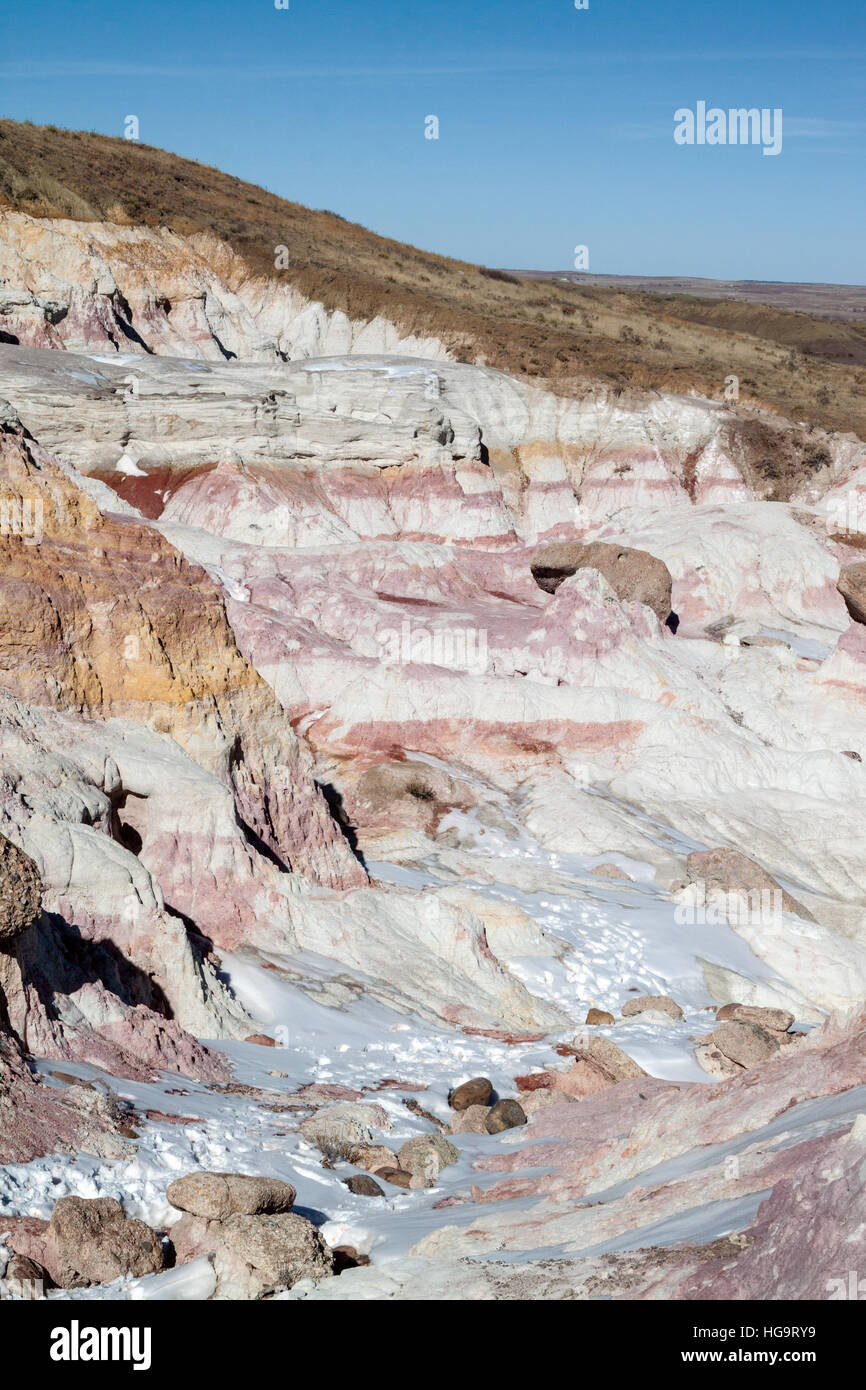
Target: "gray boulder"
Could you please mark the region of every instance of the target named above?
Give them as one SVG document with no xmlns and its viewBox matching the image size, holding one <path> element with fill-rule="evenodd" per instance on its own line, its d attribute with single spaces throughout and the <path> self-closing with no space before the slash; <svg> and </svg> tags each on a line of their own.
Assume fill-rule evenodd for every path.
<svg viewBox="0 0 866 1390">
<path fill-rule="evenodd" d="M 486 1129 L 489 1134 L 493 1134 L 503 1132 L 508 1129 L 527 1124 L 527 1116 L 520 1103 L 513 1099 L 505 1099 L 497 1102 L 489 1111 L 486 1120 Z"/>
<path fill-rule="evenodd" d="M 768 1030 L 754 1023 L 744 1023 L 724 1022 L 715 1029 L 711 1036 L 712 1041 L 725 1057 L 745 1068 L 754 1066 L 766 1060 L 779 1051 L 780 1045 L 778 1038 Z"/>
<path fill-rule="evenodd" d="M 815 920 L 809 910 L 779 885 L 775 878 L 754 861 L 740 851 L 728 848 L 718 848 L 691 852 L 685 861 L 689 882 L 703 884 L 706 892 L 721 892 L 727 895 L 740 894 L 750 901 L 757 914 L 766 908 L 792 914 L 809 921 Z"/>
<path fill-rule="evenodd" d="M 434 1186 L 443 1167 L 456 1163 L 459 1158 L 459 1150 L 441 1134 L 428 1134 L 414 1137 L 402 1145 L 398 1152 L 399 1167 L 412 1176 L 412 1187 Z"/>
<path fill-rule="evenodd" d="M 224 1220 L 233 1215 L 277 1214 L 291 1211 L 297 1193 L 289 1183 L 268 1177 L 202 1171 L 187 1175 L 172 1182 L 167 1189 L 166 1195 L 172 1206 L 184 1212 L 210 1220 Z"/>
<path fill-rule="evenodd" d="M 676 1020 L 682 1020 L 684 1016 L 681 1008 L 670 996 L 646 995 L 636 997 L 629 1000 L 624 1004 L 621 1011 L 623 1017 L 630 1017 L 650 1011 L 664 1013 Z"/>
<path fill-rule="evenodd" d="M 344 1157 L 351 1161 L 351 1152 L 357 1145 L 371 1145 L 374 1141 L 373 1130 L 387 1130 L 391 1128 L 391 1122 L 386 1112 L 381 1106 L 359 1102 L 341 1102 L 321 1109 L 300 1124 L 299 1128 L 302 1135 L 328 1157 Z"/>
<path fill-rule="evenodd" d="M 325 1279 L 333 1273 L 333 1257 L 316 1226 L 294 1212 L 271 1215 L 233 1215 L 221 1225 L 213 1259 L 217 1281 L 214 1298 L 218 1300 L 258 1300 L 290 1287 L 301 1279 Z"/>
<path fill-rule="evenodd" d="M 667 566 L 663 561 L 645 551 L 612 543 L 596 541 L 584 544 L 564 542 L 542 546 L 535 550 L 531 563 L 532 574 L 539 587 L 553 594 L 565 579 L 585 568 L 594 569 L 601 574 L 622 601 L 642 603 L 651 608 L 662 623 L 666 622 L 671 612 L 672 578 Z"/>
<path fill-rule="evenodd" d="M 356 1195 L 368 1197 L 385 1197 L 384 1191 L 378 1182 L 367 1172 L 353 1175 L 343 1180 L 349 1191 Z"/>
<path fill-rule="evenodd" d="M 71 1196 L 60 1199 L 55 1205 L 46 1235 L 45 1246 L 46 1264 L 56 1284 L 62 1288 L 77 1288 L 104 1284 L 125 1276 L 139 1277 L 163 1270 L 165 1262 L 163 1249 L 157 1234 L 142 1221 L 127 1218 L 119 1202 L 112 1198 L 86 1199 Z"/>
<path fill-rule="evenodd" d="M 773 1032 L 786 1033 L 793 1024 L 794 1015 L 785 1010 L 771 1007 L 752 1006 L 735 1003 L 730 1003 L 718 1009 L 716 1015 L 718 1022 L 754 1023 Z"/>
</svg>

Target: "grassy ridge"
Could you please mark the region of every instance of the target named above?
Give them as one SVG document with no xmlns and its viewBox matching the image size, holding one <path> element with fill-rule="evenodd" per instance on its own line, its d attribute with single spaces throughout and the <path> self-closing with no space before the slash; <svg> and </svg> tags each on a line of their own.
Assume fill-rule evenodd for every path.
<svg viewBox="0 0 866 1390">
<path fill-rule="evenodd" d="M 829 428 L 866 434 L 866 328 L 766 305 L 489 274 L 477 266 L 429 253 L 375 234 L 332 213 L 307 209 L 223 172 L 150 146 L 101 135 L 0 120 L 0 203 L 39 216 L 167 226 L 181 234 L 211 233 L 232 246 L 254 275 L 290 281 L 308 297 L 362 320 L 382 314 L 408 333 L 442 338 L 459 359 L 484 362 L 515 374 L 542 377 L 563 394 L 578 394 L 596 380 L 624 389 L 661 389 L 722 399 L 726 377 L 738 376 L 742 401 Z M 289 247 L 289 267 L 274 270 L 275 247 Z"/>
</svg>

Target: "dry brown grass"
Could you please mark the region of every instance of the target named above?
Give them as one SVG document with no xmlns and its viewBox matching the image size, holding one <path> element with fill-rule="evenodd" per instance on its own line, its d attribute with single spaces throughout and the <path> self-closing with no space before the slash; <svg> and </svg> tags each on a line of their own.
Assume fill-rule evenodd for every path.
<svg viewBox="0 0 866 1390">
<path fill-rule="evenodd" d="M 231 245 L 253 274 L 290 281 L 309 297 L 360 320 L 383 314 L 407 333 L 441 338 L 460 360 L 480 361 L 516 374 L 542 378 L 563 394 L 581 393 L 598 380 L 622 389 L 661 389 L 721 399 L 726 377 L 737 375 L 743 402 L 829 428 L 866 435 L 866 335 L 860 327 L 762 305 L 549 281 L 500 279 L 471 264 L 441 257 L 377 235 L 330 212 L 311 210 L 219 171 L 152 147 L 94 134 L 0 120 L 0 201 L 35 215 L 165 225 L 182 234 L 206 231 Z M 288 246 L 290 265 L 285 271 L 274 270 L 275 247 Z"/>
</svg>

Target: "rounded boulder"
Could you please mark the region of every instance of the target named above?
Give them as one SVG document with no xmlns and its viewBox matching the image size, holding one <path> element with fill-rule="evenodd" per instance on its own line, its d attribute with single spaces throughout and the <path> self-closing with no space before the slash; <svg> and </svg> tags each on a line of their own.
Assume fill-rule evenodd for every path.
<svg viewBox="0 0 866 1390">
<path fill-rule="evenodd" d="M 496 1134 L 512 1128 L 527 1124 L 527 1117 L 522 1107 L 515 1099 L 505 1099 L 497 1102 L 488 1113 L 486 1121 L 486 1129 L 489 1134 Z"/>
<path fill-rule="evenodd" d="M 172 1182 L 167 1189 L 166 1198 L 176 1209 L 210 1220 L 224 1220 L 234 1215 L 250 1215 L 277 1214 L 291 1212 L 297 1193 L 289 1183 L 273 1178 L 201 1171 L 189 1174 Z"/>
<path fill-rule="evenodd" d="M 488 1106 L 492 1103 L 493 1087 L 491 1082 L 488 1078 L 478 1077 L 467 1081 L 456 1087 L 450 1094 L 449 1103 L 452 1109 L 456 1111 L 462 1111 L 467 1109 L 471 1106 Z"/>
</svg>

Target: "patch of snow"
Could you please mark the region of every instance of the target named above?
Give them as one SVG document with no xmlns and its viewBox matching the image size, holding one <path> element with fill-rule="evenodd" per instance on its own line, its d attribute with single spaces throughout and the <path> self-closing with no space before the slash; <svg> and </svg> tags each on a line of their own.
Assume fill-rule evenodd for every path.
<svg viewBox="0 0 866 1390">
<path fill-rule="evenodd" d="M 144 477 L 148 475 L 146 471 L 138 467 L 137 462 L 131 458 L 128 454 L 124 453 L 115 465 L 115 471 L 130 476 Z"/>
</svg>

